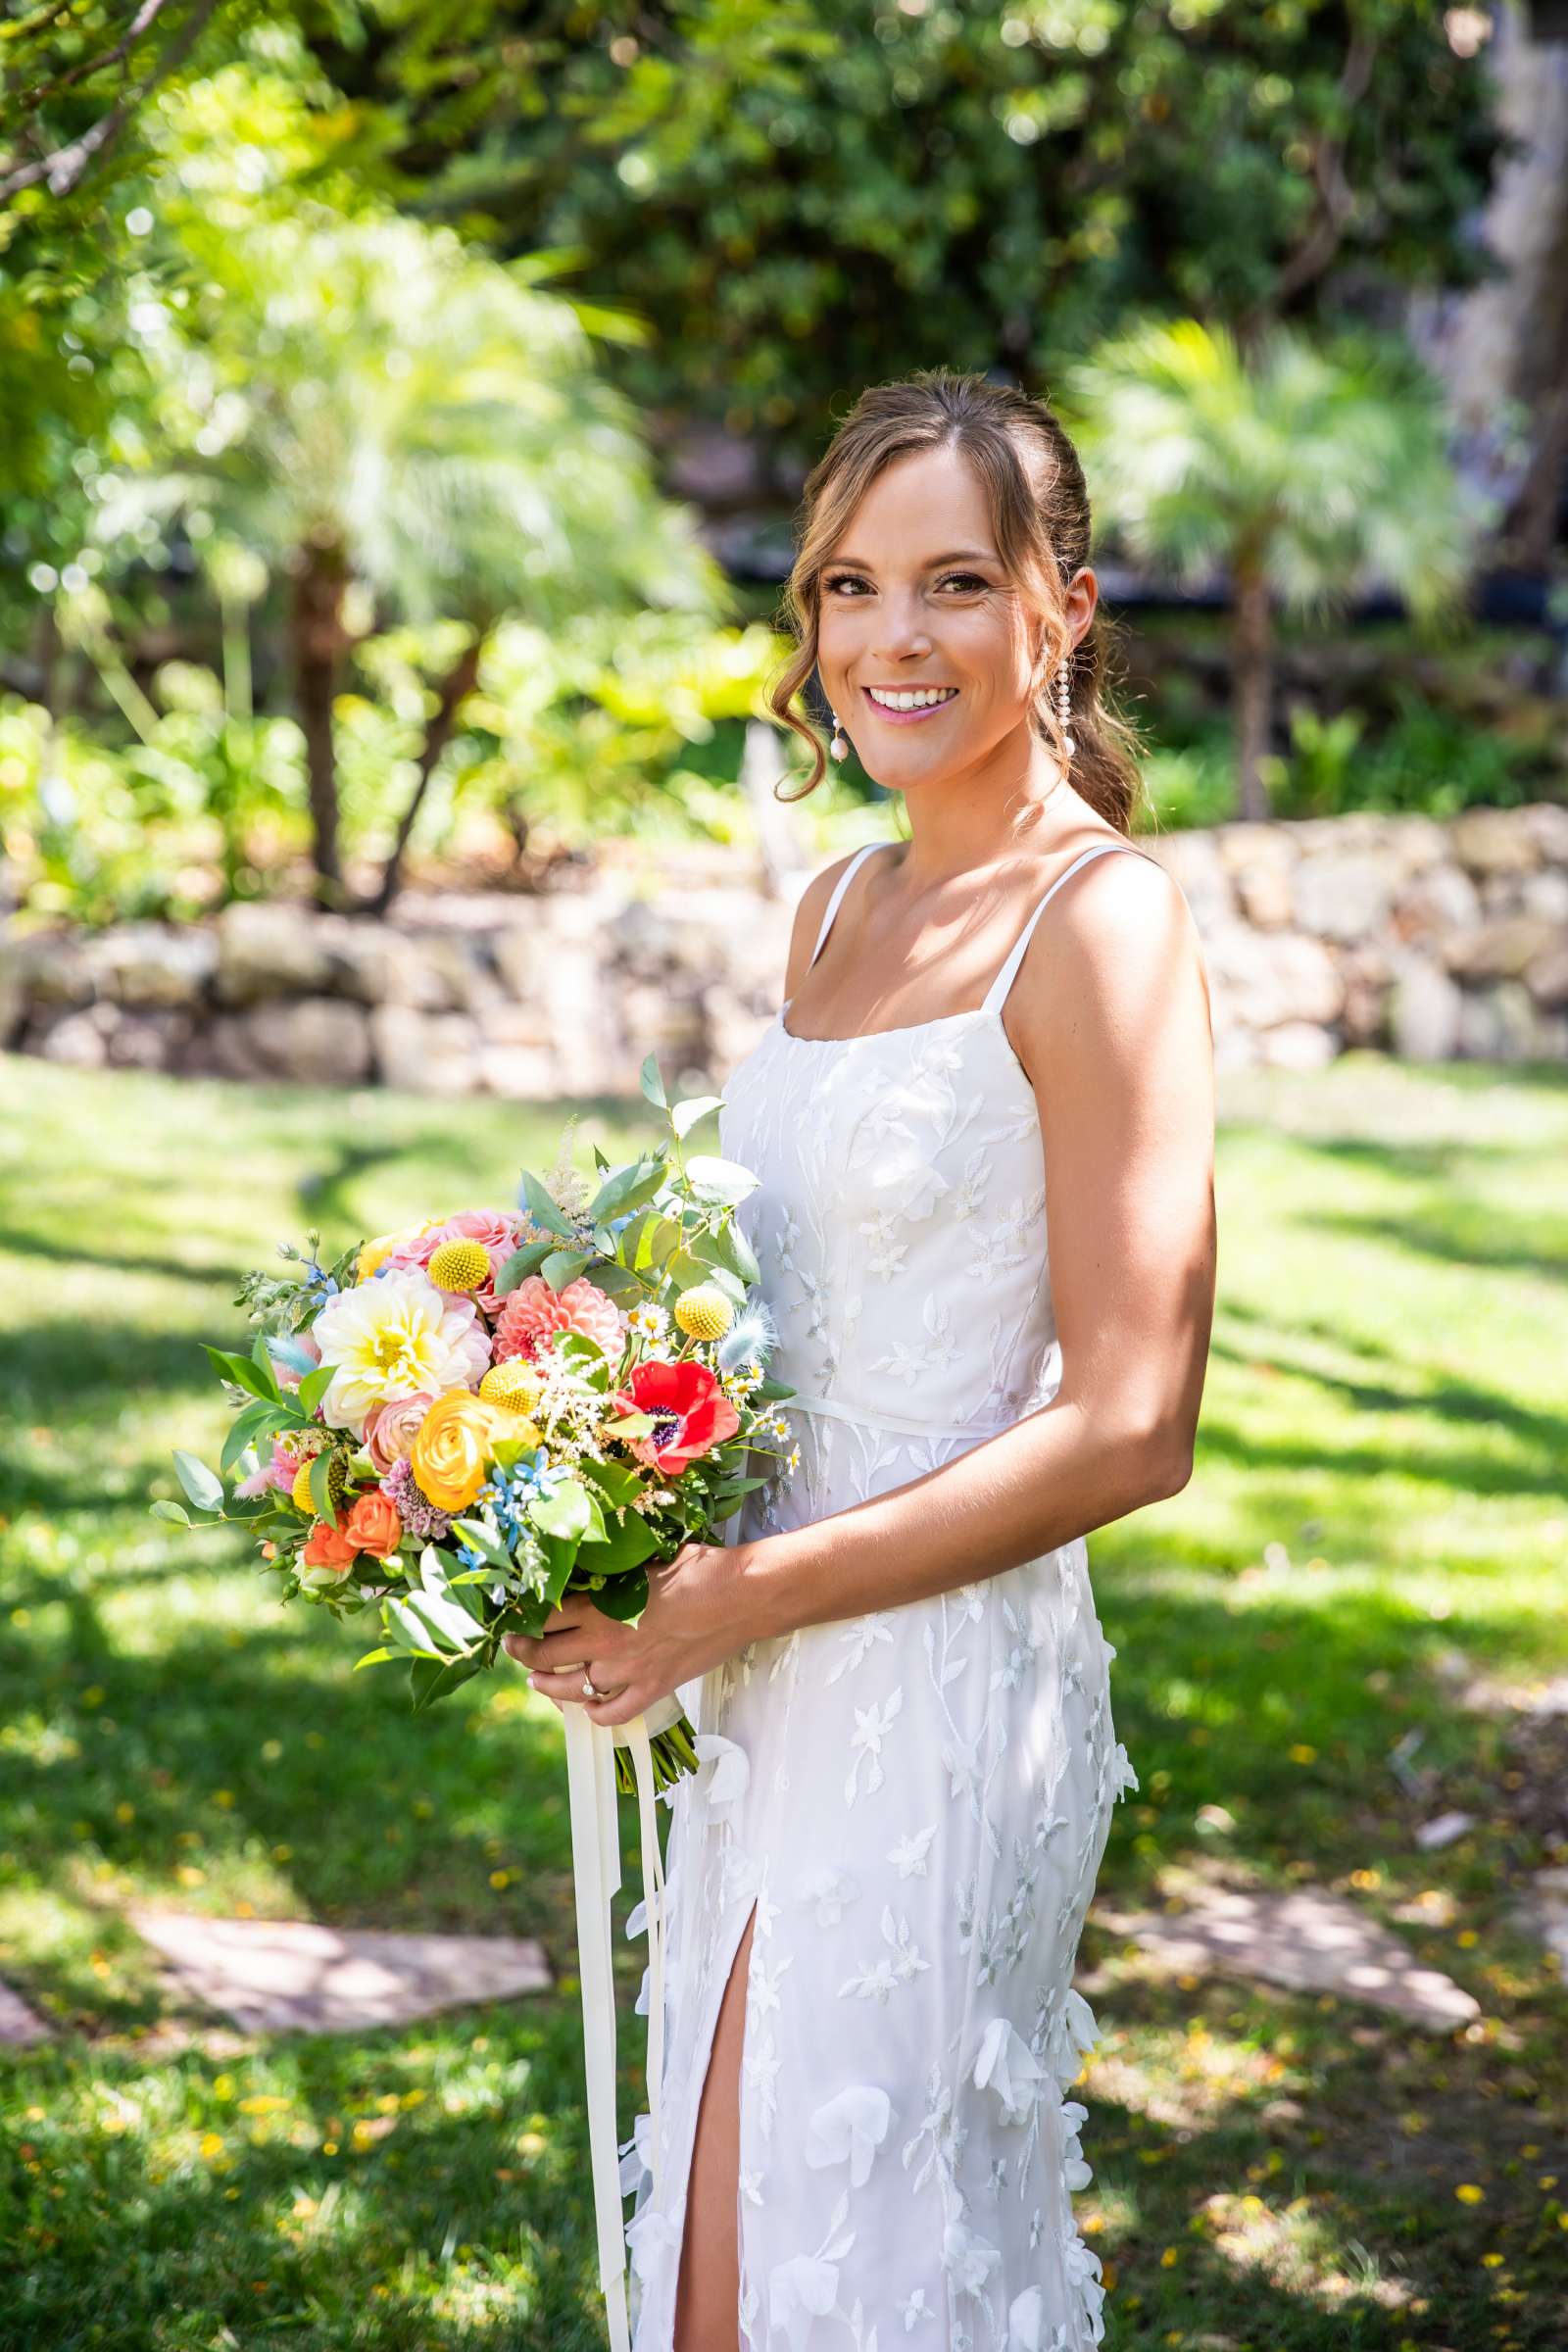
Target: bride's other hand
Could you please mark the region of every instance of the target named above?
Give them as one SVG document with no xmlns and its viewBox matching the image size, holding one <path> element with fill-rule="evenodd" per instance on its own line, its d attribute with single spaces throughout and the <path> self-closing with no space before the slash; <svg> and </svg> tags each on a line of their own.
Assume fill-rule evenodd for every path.
<svg viewBox="0 0 1568 2352">
<path fill-rule="evenodd" d="M 559 1705 L 581 1704 L 593 1722 L 612 1728 L 628 1723 L 685 1683 L 700 1677 L 751 1639 L 740 1620 L 739 1599 L 749 1546 L 692 1543 L 665 1564 L 651 1564 L 649 1600 L 635 1625 L 608 1617 L 586 1594 L 569 1594 L 551 1614 L 540 1637 L 506 1634 L 502 1646 L 528 1669 L 531 1685 Z M 584 1693 L 585 1675 L 604 1696 L 595 1700 Z"/>
</svg>

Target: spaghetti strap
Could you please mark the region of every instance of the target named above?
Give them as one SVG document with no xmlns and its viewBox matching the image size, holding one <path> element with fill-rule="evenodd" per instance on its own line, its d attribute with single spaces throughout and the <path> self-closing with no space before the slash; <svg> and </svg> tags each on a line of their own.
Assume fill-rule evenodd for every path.
<svg viewBox="0 0 1568 2352">
<path fill-rule="evenodd" d="M 1147 858 L 1148 854 L 1137 850 L 1129 842 L 1103 841 L 1092 845 L 1071 861 L 1046 892 L 1034 909 L 998 973 L 984 1002 L 983 1009 L 989 1012 L 999 1012 L 1010 989 L 1037 922 L 1056 891 L 1085 863 L 1103 854 L 1122 850 Z"/>
<path fill-rule="evenodd" d="M 875 851 L 890 845 L 884 842 L 872 842 L 862 846 L 851 858 L 838 879 L 826 906 L 810 960 L 813 965 L 824 944 L 848 887 L 864 859 Z"/>
</svg>

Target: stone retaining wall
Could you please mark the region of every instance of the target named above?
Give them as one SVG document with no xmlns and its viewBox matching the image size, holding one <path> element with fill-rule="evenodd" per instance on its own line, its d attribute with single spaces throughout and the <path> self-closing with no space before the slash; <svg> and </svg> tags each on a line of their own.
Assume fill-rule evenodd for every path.
<svg viewBox="0 0 1568 2352">
<path fill-rule="evenodd" d="M 749 1048 L 776 1007 L 799 874 L 781 900 L 761 897 L 727 855 L 687 859 L 651 885 L 602 871 L 580 888 L 534 897 L 407 898 L 390 924 L 272 903 L 237 904 L 202 926 L 132 923 L 101 933 L 14 931 L 0 946 L 0 1045 L 80 1065 L 152 1067 L 255 1081 L 385 1084 L 452 1095 L 485 1092 L 520 1099 L 630 1092 L 649 1049 L 683 1086 L 717 1079 Z M 1568 808 L 1539 803 L 1516 810 L 1473 808 L 1447 823 L 1363 814 L 1304 822 L 1239 823 L 1147 842 L 1181 884 L 1198 923 L 1209 971 L 1218 1065 L 1318 1066 L 1348 1046 L 1384 1048 L 1416 1059 L 1568 1059 Z"/>
</svg>

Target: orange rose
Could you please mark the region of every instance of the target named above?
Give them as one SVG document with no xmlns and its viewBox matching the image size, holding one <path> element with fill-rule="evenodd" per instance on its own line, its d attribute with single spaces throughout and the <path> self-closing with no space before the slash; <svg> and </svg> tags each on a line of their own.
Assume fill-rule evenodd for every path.
<svg viewBox="0 0 1568 2352">
<path fill-rule="evenodd" d="M 488 1474 L 489 1448 L 512 1416 L 501 1416 L 469 1390 L 454 1390 L 442 1396 L 430 1406 L 414 1441 L 409 1458 L 415 1481 L 431 1503 L 445 1512 L 465 1510 L 475 1498 Z"/>
<path fill-rule="evenodd" d="M 401 1517 L 391 1499 L 377 1489 L 370 1489 L 359 1496 L 349 1514 L 344 1532 L 346 1539 L 362 1550 L 383 1558 L 395 1551 L 403 1534 Z"/>
<path fill-rule="evenodd" d="M 302 1556 L 305 1567 L 316 1569 L 328 1568 L 346 1570 L 353 1562 L 361 1545 L 352 1540 L 348 1528 L 337 1529 L 325 1521 L 318 1521 L 313 1528 Z"/>
</svg>

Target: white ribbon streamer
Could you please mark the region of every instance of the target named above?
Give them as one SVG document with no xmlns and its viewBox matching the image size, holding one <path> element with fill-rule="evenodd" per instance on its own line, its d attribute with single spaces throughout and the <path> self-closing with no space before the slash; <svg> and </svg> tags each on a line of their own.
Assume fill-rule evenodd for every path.
<svg viewBox="0 0 1568 2352">
<path fill-rule="evenodd" d="M 649 1940 L 648 2088 L 650 2161 L 658 2186 L 661 2090 L 663 2059 L 665 1937 L 664 1881 L 657 1825 L 651 1734 L 666 1728 L 683 1711 L 675 1699 L 614 1731 L 592 1722 L 582 1707 L 568 1702 L 564 1707 L 583 2029 L 591 2172 L 601 2285 L 605 2297 L 611 2352 L 630 2352 L 625 2241 L 616 2121 L 616 2024 L 612 1957 L 611 1901 L 621 1885 L 614 1749 L 624 1744 L 631 1754 L 640 1821 L 642 1873 Z"/>
</svg>

